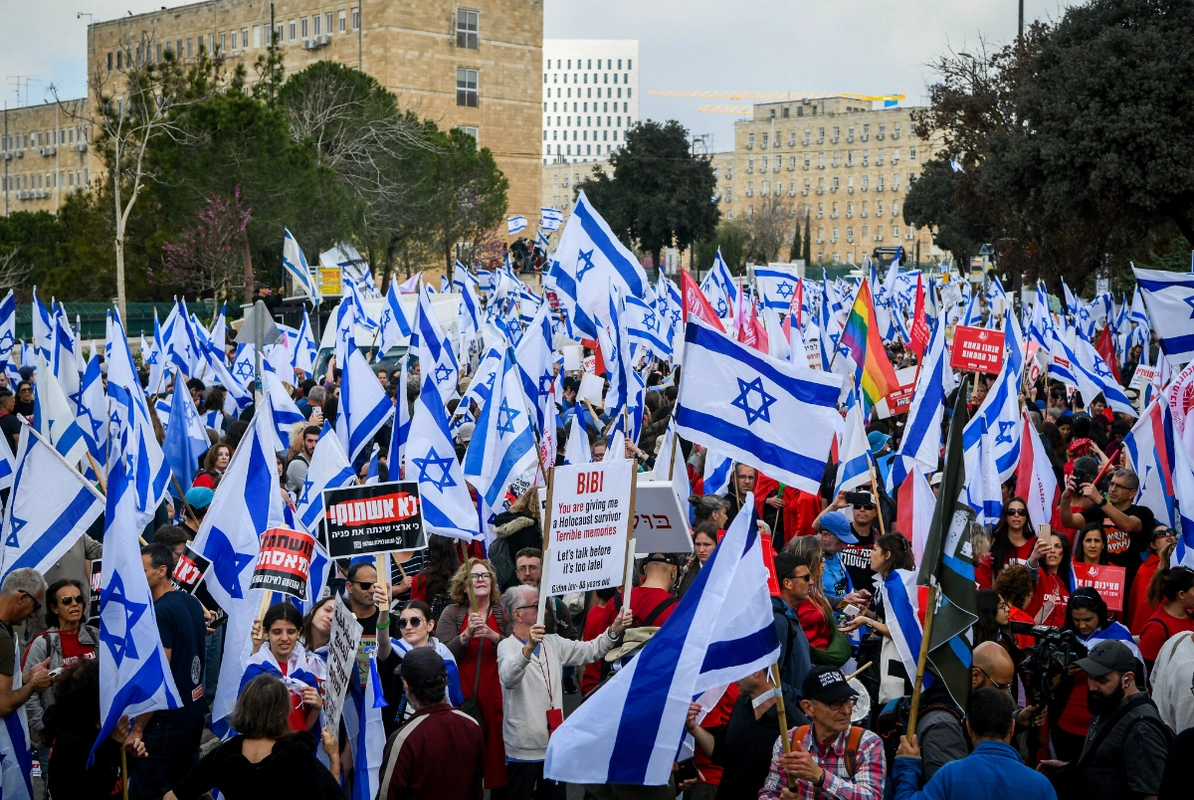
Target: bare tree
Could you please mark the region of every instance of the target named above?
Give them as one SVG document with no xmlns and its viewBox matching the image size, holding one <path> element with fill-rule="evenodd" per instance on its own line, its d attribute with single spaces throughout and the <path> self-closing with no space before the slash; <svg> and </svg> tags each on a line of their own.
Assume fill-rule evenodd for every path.
<svg viewBox="0 0 1194 800">
<path fill-rule="evenodd" d="M 115 227 L 114 241 L 118 309 L 126 319 L 125 232 L 130 216 L 151 175 L 146 156 L 151 143 L 160 136 L 178 138 L 183 135 L 182 120 L 187 108 L 202 100 L 215 89 L 216 81 L 194 79 L 210 66 L 201 49 L 199 64 L 188 71 L 168 44 L 163 51 L 156 50 L 158 44 L 151 32 L 142 32 L 139 37 L 122 40 L 117 47 L 114 68 L 99 62 L 89 80 L 89 102 L 76 105 L 63 101 L 56 86 L 50 86 L 56 101 L 66 114 L 91 131 L 98 131 L 95 143 L 112 185 Z"/>
<path fill-rule="evenodd" d="M 13 248 L 8 252 L 0 255 L 0 292 L 11 289 L 19 289 L 25 287 L 32 272 L 32 267 L 29 263 L 17 260 L 19 248 Z"/>
<path fill-rule="evenodd" d="M 794 207 L 786 202 L 778 195 L 768 195 L 755 205 L 753 213 L 742 222 L 748 238 L 745 252 L 747 260 L 760 264 L 765 264 L 776 260 L 783 245 L 790 242 L 796 226 Z"/>
</svg>

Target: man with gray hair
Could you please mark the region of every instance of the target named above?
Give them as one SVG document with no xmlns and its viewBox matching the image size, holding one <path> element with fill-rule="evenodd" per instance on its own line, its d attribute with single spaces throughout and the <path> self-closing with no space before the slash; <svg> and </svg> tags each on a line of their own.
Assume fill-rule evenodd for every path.
<svg viewBox="0 0 1194 800">
<path fill-rule="evenodd" d="M 41 611 L 45 600 L 47 585 L 43 576 L 31 567 L 12 570 L 0 586 L 0 718 L 4 720 L 0 728 L 0 797 L 32 797 L 31 770 L 28 728 L 23 707 L 33 693 L 41 693 L 53 684 L 54 679 L 47 670 L 49 659 L 29 667 L 23 674 L 20 668 L 20 646 L 14 628 Z M 15 714 L 17 725 L 8 718 Z"/>
<path fill-rule="evenodd" d="M 310 419 L 312 409 L 318 408 L 322 411 L 326 396 L 324 387 L 318 385 L 313 387 L 307 392 L 306 397 L 307 402 L 301 409 L 305 416 Z"/>
</svg>

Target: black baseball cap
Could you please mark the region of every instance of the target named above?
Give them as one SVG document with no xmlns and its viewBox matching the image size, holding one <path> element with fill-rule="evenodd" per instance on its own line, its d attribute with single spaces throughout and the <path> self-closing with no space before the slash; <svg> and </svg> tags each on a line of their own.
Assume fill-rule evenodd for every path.
<svg viewBox="0 0 1194 800">
<path fill-rule="evenodd" d="M 827 703 L 832 703 L 847 697 L 858 697 L 858 692 L 850 686 L 841 670 L 829 665 L 814 666 L 806 675 L 802 687 L 802 698 Z"/>
<path fill-rule="evenodd" d="M 440 676 L 446 676 L 446 666 L 442 657 L 431 647 L 417 647 L 412 649 L 402 658 L 401 667 L 401 675 L 404 681 L 413 685 L 425 684 Z"/>
<path fill-rule="evenodd" d="M 649 563 L 663 563 L 678 566 L 680 562 L 679 558 L 675 554 L 661 553 L 651 553 L 644 558 L 642 562 L 644 566 Z"/>
<path fill-rule="evenodd" d="M 1100 677 L 1113 672 L 1122 672 L 1135 671 L 1136 658 L 1123 642 L 1116 640 L 1104 640 L 1090 650 L 1087 658 L 1081 659 L 1076 662 L 1077 666 L 1091 676 Z"/>
</svg>

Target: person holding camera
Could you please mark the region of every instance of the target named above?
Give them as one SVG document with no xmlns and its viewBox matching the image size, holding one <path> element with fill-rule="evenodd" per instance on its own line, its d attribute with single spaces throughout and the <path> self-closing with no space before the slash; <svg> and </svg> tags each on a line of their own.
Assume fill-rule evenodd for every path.
<svg viewBox="0 0 1194 800">
<path fill-rule="evenodd" d="M 1105 496 L 1091 480 L 1095 477 L 1076 470 L 1067 482 L 1060 501 L 1060 517 L 1062 525 L 1080 530 L 1090 523 L 1102 522 L 1106 533 L 1107 543 L 1106 551 L 1110 563 L 1126 569 L 1124 593 L 1130 593 L 1131 585 L 1147 551 L 1156 522 L 1154 513 L 1146 507 L 1133 504 L 1140 484 L 1139 478 L 1132 470 L 1120 468 L 1112 472 Z M 1081 510 L 1075 513 L 1075 505 Z"/>
<path fill-rule="evenodd" d="M 1137 657 L 1123 641 L 1106 640 L 1098 643 L 1075 665 L 1086 674 L 1086 702 L 1093 715 L 1079 756 L 1070 762 L 1047 760 L 1041 762 L 1041 770 L 1048 775 L 1061 800 L 1094 796 L 1155 798 L 1159 793 L 1166 757 L 1172 734 L 1163 722 L 1155 705 L 1137 681 Z"/>
<path fill-rule="evenodd" d="M 839 559 L 849 575 L 851 585 L 857 589 L 868 589 L 874 585 L 875 571 L 871 568 L 870 553 L 881 531 L 878 519 L 878 511 L 874 496 L 867 491 L 850 492 L 840 491 L 812 525 L 818 532 L 824 530 L 823 519 L 832 512 L 841 512 L 848 508 L 853 511 L 848 532 L 856 541 L 847 545 L 839 554 Z M 842 541 L 847 539 L 839 535 Z"/>
</svg>

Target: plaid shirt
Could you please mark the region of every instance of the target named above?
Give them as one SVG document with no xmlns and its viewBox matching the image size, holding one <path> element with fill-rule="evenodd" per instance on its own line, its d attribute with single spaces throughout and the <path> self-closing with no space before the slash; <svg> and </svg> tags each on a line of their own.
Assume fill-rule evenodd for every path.
<svg viewBox="0 0 1194 800">
<path fill-rule="evenodd" d="M 837 800 L 878 800 L 882 799 L 885 777 L 885 764 L 882 743 L 877 735 L 869 731 L 863 732 L 856 755 L 856 770 L 853 776 L 849 774 L 845 752 L 850 730 L 843 731 L 829 748 L 822 752 L 814 741 L 812 725 L 809 731 L 801 745 L 826 772 L 824 787 L 817 787 L 807 780 L 797 779 L 795 795 L 802 800 L 833 798 Z M 782 790 L 787 784 L 786 775 L 780 765 L 780 759 L 783 754 L 782 741 L 777 738 L 768 775 L 759 795 L 760 800 L 779 800 Z M 793 736 L 797 729 L 793 727 L 787 735 Z"/>
</svg>

